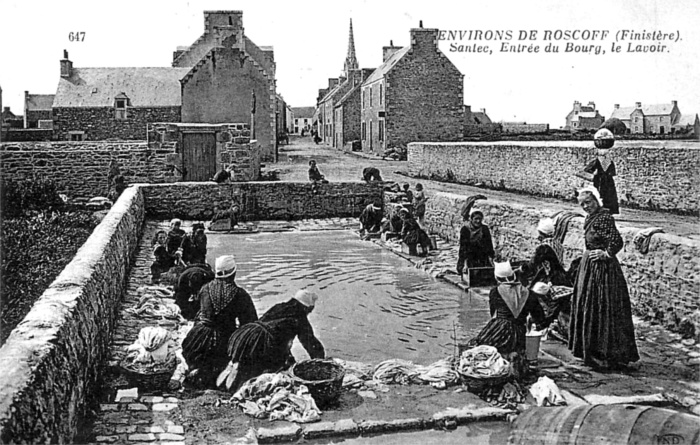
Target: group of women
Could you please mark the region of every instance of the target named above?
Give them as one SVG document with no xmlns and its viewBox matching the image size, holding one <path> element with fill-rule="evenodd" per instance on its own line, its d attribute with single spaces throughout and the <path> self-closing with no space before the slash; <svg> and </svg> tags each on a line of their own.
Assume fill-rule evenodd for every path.
<svg viewBox="0 0 700 445">
<path fill-rule="evenodd" d="M 236 283 L 237 264 L 232 254 L 216 258 L 214 277 L 195 278 L 201 286 L 198 290 L 189 284 L 198 273 L 187 274 L 197 268 L 188 269 L 181 274 L 176 293 L 180 290 L 185 298 L 175 299 L 182 309 L 183 318 L 194 320 L 194 325 L 182 342 L 183 356 L 189 368 L 189 381 L 195 385 L 207 387 L 215 387 L 218 376 L 237 364 L 237 371 L 234 377 L 229 379 L 228 389 L 235 390 L 248 380 L 267 372 L 277 372 L 292 365 L 294 361 L 291 351 L 292 342 L 297 336 L 311 358 L 325 358 L 324 346 L 315 336 L 307 317 L 315 307 L 318 295 L 306 290 L 300 290 L 288 301 L 275 305 L 259 318 L 250 294 Z M 189 287 L 183 291 L 186 282 Z"/>
<path fill-rule="evenodd" d="M 479 267 L 493 263 L 497 285 L 490 292 L 489 301 L 492 318 L 477 336 L 464 346 L 488 345 L 496 347 L 501 354 L 516 359 L 524 357 L 528 316 L 540 330 L 556 320 L 562 337 L 566 339 L 574 356 L 583 360 L 585 364 L 595 368 L 619 369 L 639 359 L 634 333 L 629 292 L 620 264 L 615 255 L 623 248 L 623 241 L 610 211 L 603 207 L 603 202 L 597 189 L 592 186 L 579 191 L 578 202 L 586 214 L 584 224 L 585 250 L 581 258 L 574 261 L 568 273 L 562 266 L 561 249 L 555 250 L 558 243 L 544 242 L 537 247 L 530 262 L 514 270 L 509 263 L 494 263 L 494 252 L 490 231 L 482 222 L 484 214 L 471 208 L 478 196 L 468 201 L 463 214 L 466 223 L 461 231 L 458 270 L 462 274 L 465 267 Z M 540 239 L 552 230 L 539 225 Z"/>
<path fill-rule="evenodd" d="M 204 225 L 199 223 L 193 225 L 191 233 L 186 233 L 181 227 L 182 223 L 180 219 L 174 218 L 170 223 L 170 227 L 168 231 L 158 231 L 155 236 L 153 244 L 154 261 L 151 266 L 151 280 L 153 283 L 158 282 L 162 274 L 169 271 L 172 267 L 179 266 L 185 266 L 197 264 L 202 265 L 206 265 L 207 242 Z"/>
</svg>

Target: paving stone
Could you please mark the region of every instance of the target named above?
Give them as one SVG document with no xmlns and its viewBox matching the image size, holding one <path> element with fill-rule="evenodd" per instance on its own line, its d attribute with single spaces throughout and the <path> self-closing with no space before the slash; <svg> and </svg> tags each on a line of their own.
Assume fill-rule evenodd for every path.
<svg viewBox="0 0 700 445">
<path fill-rule="evenodd" d="M 359 432 L 359 428 L 357 424 L 351 419 L 343 419 L 336 422 L 335 421 L 334 430 L 336 434 L 346 435 L 355 434 Z"/>
<path fill-rule="evenodd" d="M 129 441 L 142 442 L 148 442 L 156 440 L 156 438 L 155 434 L 149 433 L 147 434 L 134 434 L 127 436 L 127 440 Z"/>
<path fill-rule="evenodd" d="M 179 434 L 184 434 L 184 427 L 180 425 L 169 425 L 167 431 L 168 433 Z"/>
<path fill-rule="evenodd" d="M 305 425 L 302 433 L 304 438 L 307 439 L 332 436 L 334 433 L 334 422 L 319 422 Z"/>
<path fill-rule="evenodd" d="M 388 427 L 388 422 L 381 420 L 367 420 L 362 422 L 358 425 L 360 430 L 363 434 L 378 433 L 387 431 Z"/>
<path fill-rule="evenodd" d="M 387 430 L 403 430 L 422 429 L 424 425 L 424 420 L 417 418 L 410 418 L 408 419 L 398 419 L 387 422 Z"/>
<path fill-rule="evenodd" d="M 180 400 L 176 397 L 170 396 L 166 397 L 165 397 L 163 401 L 166 403 L 178 403 L 179 401 Z"/>
<path fill-rule="evenodd" d="M 139 403 L 132 403 L 128 405 L 127 409 L 130 411 L 144 411 L 148 410 L 148 407 L 146 405 Z"/>
<path fill-rule="evenodd" d="M 160 403 L 164 401 L 164 397 L 158 396 L 142 396 L 140 400 L 143 403 Z"/>
<path fill-rule="evenodd" d="M 119 409 L 119 405 L 117 404 L 100 404 L 100 410 L 104 412 L 107 411 L 118 411 Z"/>
<path fill-rule="evenodd" d="M 288 442 L 297 440 L 302 432 L 302 428 L 299 425 L 293 424 L 292 425 L 273 428 L 259 428 L 256 432 L 256 436 L 259 442 Z"/>
<path fill-rule="evenodd" d="M 375 392 L 373 391 L 368 391 L 370 390 L 366 391 L 357 391 L 357 394 L 362 397 L 364 398 L 373 399 L 377 399 L 377 396 Z"/>
<path fill-rule="evenodd" d="M 141 433 L 162 433 L 166 432 L 164 428 L 160 426 L 139 426 L 138 428 L 138 432 Z"/>
<path fill-rule="evenodd" d="M 697 358 L 691 358 L 688 362 L 689 365 L 700 365 L 700 357 L 695 357 Z"/>
<path fill-rule="evenodd" d="M 113 443 L 119 440 L 119 436 L 113 435 L 109 435 L 111 436 L 96 436 L 94 440 L 98 443 Z"/>
<path fill-rule="evenodd" d="M 153 404 L 152 409 L 154 411 L 170 411 L 177 408 L 178 405 L 174 403 L 155 403 L 157 404 Z"/>
<path fill-rule="evenodd" d="M 135 425 L 121 425 L 116 427 L 115 428 L 115 433 L 122 434 L 131 434 L 136 432 L 137 430 L 137 426 Z"/>
<path fill-rule="evenodd" d="M 167 440 L 174 441 L 183 440 L 186 438 L 182 435 L 175 434 L 169 433 L 162 433 L 158 435 L 159 440 Z"/>
</svg>

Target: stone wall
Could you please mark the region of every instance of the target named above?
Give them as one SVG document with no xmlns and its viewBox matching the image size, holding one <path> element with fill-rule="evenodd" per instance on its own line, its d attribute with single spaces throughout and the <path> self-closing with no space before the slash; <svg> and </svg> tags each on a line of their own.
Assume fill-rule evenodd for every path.
<svg viewBox="0 0 700 445">
<path fill-rule="evenodd" d="M 221 184 L 207 183 L 148 184 L 142 185 L 148 217 L 167 219 L 178 217 L 183 219 L 206 220 L 212 218 L 215 206 L 228 210 L 233 200 L 241 207 L 241 220 L 290 220 L 295 219 L 358 216 L 367 204 L 382 196 L 382 185 L 360 182 L 320 184 L 316 193 L 311 183 L 293 182 L 250 182 Z"/>
<path fill-rule="evenodd" d="M 514 142 L 497 142 L 445 143 L 409 143 L 408 158 L 409 174 L 414 177 L 433 177 L 444 178 L 467 184 L 481 183 L 490 188 L 500 188 L 536 195 L 573 199 L 577 188 L 584 184 L 583 180 L 575 176 L 589 162 L 595 158 L 596 153 L 590 141 Z M 700 207 L 700 165 L 698 161 L 700 151 L 697 143 L 674 141 L 617 141 L 611 153 L 617 170 L 615 180 L 619 200 L 623 206 L 698 214 Z"/>
<path fill-rule="evenodd" d="M 527 134 L 546 133 L 549 131 L 549 124 L 520 124 L 504 122 L 501 125 L 502 132 L 505 133 Z"/>
<path fill-rule="evenodd" d="M 0 384 L 0 443 L 72 443 L 77 431 L 78 423 L 97 387 L 98 369 L 104 361 L 131 263 L 141 232 L 144 214 L 144 201 L 138 189 L 132 188 L 126 190 L 70 263 L 37 301 L 27 316 L 12 333 L 0 350 L 0 368 L 3 374 Z"/>
<path fill-rule="evenodd" d="M 168 158 L 175 154 L 175 143 L 161 144 L 158 148 L 152 149 L 144 142 L 134 142 L 118 141 L 116 142 L 55 142 L 33 143 L 3 143 L 0 147 L 0 161 L 3 179 L 16 180 L 30 179 L 38 177 L 51 179 L 56 182 L 59 192 L 72 197 L 88 198 L 107 195 L 108 184 L 107 177 L 111 160 L 117 160 L 127 183 L 142 182 L 174 182 L 180 178 L 176 171 L 166 169 Z"/>
<path fill-rule="evenodd" d="M 125 140 L 146 140 L 147 123 L 156 122 L 181 122 L 181 116 L 180 107 L 128 107 L 127 112 L 127 119 L 116 119 L 114 107 L 82 107 L 80 108 L 54 108 L 53 112 L 54 118 L 54 135 L 57 140 L 71 140 L 70 132 L 81 131 L 85 133 L 84 140 L 92 141 L 112 139 Z"/>
<path fill-rule="evenodd" d="M 40 129 L 36 128 L 28 129 L 21 129 L 9 128 L 5 137 L 3 137 L 2 141 L 22 142 L 33 141 L 49 141 L 53 139 L 53 129 Z"/>
<path fill-rule="evenodd" d="M 639 228 L 617 224 L 625 244 L 617 256 L 622 266 L 629 288 L 634 310 L 638 315 L 649 316 L 662 320 L 668 327 L 677 327 L 681 320 L 700 308 L 700 242 L 668 234 L 657 234 L 652 237 L 648 254 L 642 254 L 634 247 L 633 238 Z M 484 221 L 491 229 L 497 254 L 502 260 L 527 260 L 538 244 L 536 238 L 536 225 L 542 217 L 551 216 L 556 211 L 545 206 L 532 207 L 489 199 L 485 201 L 478 201 L 475 207 L 483 211 L 485 216 Z M 428 231 L 458 243 L 462 222 L 460 211 L 467 197 L 448 193 L 436 193 L 427 201 L 426 220 Z M 572 259 L 581 255 L 584 248 L 583 233 L 583 217 L 573 219 L 564 243 L 565 251 L 564 267 L 568 268 Z"/>
</svg>

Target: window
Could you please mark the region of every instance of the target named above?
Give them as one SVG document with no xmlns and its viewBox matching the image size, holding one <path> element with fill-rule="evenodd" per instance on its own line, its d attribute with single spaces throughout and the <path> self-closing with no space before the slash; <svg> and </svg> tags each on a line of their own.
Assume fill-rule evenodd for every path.
<svg viewBox="0 0 700 445">
<path fill-rule="evenodd" d="M 635 117 L 634 120 L 635 123 L 639 122 L 638 121 L 638 117 Z"/>
<path fill-rule="evenodd" d="M 115 119 L 122 120 L 127 119 L 127 108 L 128 98 L 122 93 L 115 98 Z"/>
<path fill-rule="evenodd" d="M 635 132 L 638 132 L 639 131 L 639 127 L 637 126 L 633 127 L 635 128 Z"/>
<path fill-rule="evenodd" d="M 366 123 L 364 122 L 362 122 L 361 129 L 362 136 L 362 140 L 366 140 Z"/>
<path fill-rule="evenodd" d="M 362 97 L 361 98 L 361 104 L 363 110 L 365 107 L 365 90 L 363 89 L 361 93 Z"/>
<path fill-rule="evenodd" d="M 382 105 L 383 97 L 383 86 L 381 83 L 379 86 L 379 103 L 380 107 Z"/>
<path fill-rule="evenodd" d="M 369 88 L 369 106 L 372 107 L 373 105 L 373 90 L 371 86 Z"/>
<path fill-rule="evenodd" d="M 85 132 L 83 131 L 70 131 L 69 133 L 70 137 L 70 141 L 84 141 L 85 139 Z"/>
<path fill-rule="evenodd" d="M 384 141 L 384 120 L 379 120 L 378 135 L 379 142 Z"/>
</svg>

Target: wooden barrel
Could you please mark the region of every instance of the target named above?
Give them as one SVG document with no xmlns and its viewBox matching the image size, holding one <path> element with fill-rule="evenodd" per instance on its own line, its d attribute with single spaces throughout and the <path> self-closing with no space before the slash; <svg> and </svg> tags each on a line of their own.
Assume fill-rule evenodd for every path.
<svg viewBox="0 0 700 445">
<path fill-rule="evenodd" d="M 538 444 L 542 445 L 571 444 L 582 445 L 587 444 L 610 445 L 631 444 L 668 444 L 677 445 L 700 444 L 700 417 L 671 410 L 637 405 L 584 405 L 558 408 L 551 407 L 533 408 L 521 415 L 514 423 L 509 442 L 514 445 L 519 444 Z"/>
</svg>

